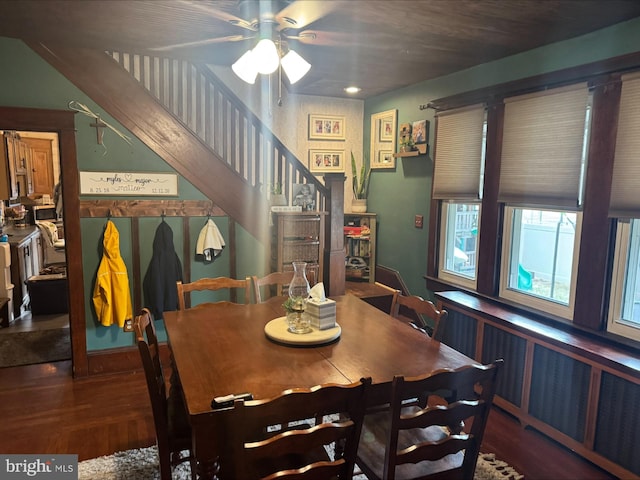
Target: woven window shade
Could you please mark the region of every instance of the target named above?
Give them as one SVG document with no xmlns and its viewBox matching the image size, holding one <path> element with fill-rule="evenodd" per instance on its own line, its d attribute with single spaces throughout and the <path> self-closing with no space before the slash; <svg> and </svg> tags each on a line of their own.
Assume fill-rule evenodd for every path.
<svg viewBox="0 0 640 480">
<path fill-rule="evenodd" d="M 576 208 L 579 202 L 586 112 L 589 99 L 587 83 L 505 99 L 505 110 L 499 192 L 499 201 L 511 204 Z"/>
<path fill-rule="evenodd" d="M 478 200 L 480 195 L 481 169 L 483 141 L 483 127 L 485 116 L 485 109 L 483 105 L 475 105 L 462 109 L 458 109 L 438 114 L 438 124 L 436 138 L 436 148 L 433 187 L 433 198 L 449 200 Z"/>
<path fill-rule="evenodd" d="M 635 73 L 622 77 L 622 86 L 615 153 L 614 159 L 613 174 L 609 215 L 613 217 L 640 218 L 640 73 Z"/>
</svg>

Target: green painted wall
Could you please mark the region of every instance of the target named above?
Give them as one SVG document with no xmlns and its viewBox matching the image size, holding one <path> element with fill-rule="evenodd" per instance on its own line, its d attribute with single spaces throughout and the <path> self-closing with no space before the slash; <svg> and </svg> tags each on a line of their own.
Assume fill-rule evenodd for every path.
<svg viewBox="0 0 640 480">
<path fill-rule="evenodd" d="M 424 119 L 430 121 L 429 146 L 434 142 L 434 110 L 418 110 L 420 105 L 436 99 L 480 88 L 634 52 L 640 50 L 640 19 L 636 19 L 578 38 L 544 47 L 415 85 L 365 101 L 364 151 L 369 151 L 370 131 L 369 119 L 371 114 L 392 109 L 398 109 L 398 124 Z M 377 254 L 378 263 L 399 270 L 412 294 L 429 296 L 424 279 L 426 270 L 430 197 L 432 183 L 433 161 L 429 151 L 428 155 L 396 159 L 396 170 L 374 170 L 371 176 L 368 209 L 378 214 L 379 224 Z M 424 229 L 417 229 L 413 227 L 415 214 L 424 215 Z"/>
<path fill-rule="evenodd" d="M 433 110 L 419 111 L 418 106 L 431 100 L 482 87 L 636 51 L 640 45 L 640 18 L 572 40 L 528 52 L 416 85 L 368 100 L 365 104 L 364 151 L 369 152 L 369 117 L 371 113 L 398 108 L 398 123 L 427 118 L 430 122 L 429 144 L 433 144 Z M 83 103 L 109 123 L 133 137 L 133 145 L 129 146 L 108 130 L 105 134 L 105 149 L 97 145 L 95 129 L 89 126 L 91 119 L 80 114 L 76 114 L 78 166 L 80 170 L 135 171 L 172 172 L 171 168 L 86 96 L 21 42 L 13 39 L 0 38 L 0 105 L 66 110 L 71 99 Z M 379 215 L 378 263 L 400 270 L 413 294 L 428 295 L 423 278 L 426 264 L 428 215 L 433 165 L 431 155 L 399 159 L 395 170 L 377 170 L 372 173 L 369 200 L 369 210 Z M 92 309 L 91 296 L 99 260 L 100 244 L 105 219 L 82 219 L 81 224 L 88 351 L 133 344 L 131 336 L 114 327 L 106 328 L 98 325 Z M 256 273 L 256 265 L 265 265 L 264 248 L 238 225 L 238 277 Z M 140 263 L 143 276 L 150 260 L 152 240 L 160 218 L 145 218 L 140 220 L 142 249 Z M 193 277 L 229 275 L 228 252 L 208 267 L 192 261 Z M 121 252 L 131 274 L 132 264 L 132 250 L 129 220 L 119 218 L 114 220 L 121 237 Z M 203 199 L 202 194 L 184 179 L 179 178 L 180 199 Z M 166 218 L 173 230 L 177 253 L 182 257 L 181 223 L 179 219 Z M 228 222 L 226 218 L 216 218 L 216 222 L 224 237 L 228 239 Z M 425 228 L 420 230 L 412 227 L 415 214 L 425 215 Z M 193 217 L 190 222 L 192 232 L 197 232 L 206 219 Z M 192 235 L 190 250 L 194 252 L 197 235 Z M 160 338 L 165 339 L 163 328 L 159 323 Z"/>
<path fill-rule="evenodd" d="M 66 110 L 70 101 L 74 100 L 86 105 L 91 111 L 99 113 L 104 120 L 132 138 L 132 145 L 127 144 L 111 131 L 105 130 L 104 141 L 105 148 L 96 144 L 96 130 L 88 125 L 94 120 L 80 113 L 75 116 L 78 170 L 175 172 L 172 168 L 36 54 L 20 41 L 0 37 L 0 105 L 9 106 Z M 106 219 L 81 219 L 82 249 L 86 312 L 87 347 L 89 351 L 134 344 L 132 334 L 123 332 L 115 326 L 104 327 L 99 324 L 93 311 L 91 299 L 97 270 L 100 260 L 102 235 Z M 264 250 L 257 241 L 238 225 L 236 232 L 238 243 L 238 277 L 256 273 L 254 265 L 264 265 Z M 161 218 L 140 218 L 141 257 L 139 262 L 143 277 L 151 258 L 153 237 Z M 133 265 L 131 236 L 131 222 L 125 218 L 113 218 L 114 222 L 120 233 L 121 254 L 127 266 L 131 283 Z M 189 259 L 192 263 L 192 277 L 229 275 L 230 269 L 228 249 L 216 262 L 206 265 Z M 179 176 L 179 199 L 201 200 L 206 198 L 186 180 Z M 173 230 L 176 249 L 182 261 L 182 219 L 166 217 L 167 221 Z M 190 251 L 194 252 L 198 233 L 205 221 L 205 216 L 190 219 L 192 233 Z M 227 217 L 213 218 L 227 242 L 229 242 Z M 166 339 L 162 322 L 157 322 L 160 340 Z M 122 199 L 137 197 L 116 197 Z"/>
</svg>

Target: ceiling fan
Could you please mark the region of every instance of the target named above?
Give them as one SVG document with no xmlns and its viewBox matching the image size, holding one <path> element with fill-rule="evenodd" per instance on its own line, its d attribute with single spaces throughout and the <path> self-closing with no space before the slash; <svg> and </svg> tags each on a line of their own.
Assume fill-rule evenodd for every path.
<svg viewBox="0 0 640 480">
<path fill-rule="evenodd" d="M 229 42 L 237 42 L 253 39 L 275 32 L 285 39 L 291 39 L 306 43 L 314 44 L 319 32 L 303 29 L 336 9 L 341 2 L 316 0 L 317 1 L 301 0 L 236 0 L 230 12 L 219 7 L 221 2 L 215 3 L 206 3 L 201 1 L 187 0 L 180 0 L 185 4 L 213 18 L 224 21 L 233 26 L 245 30 L 245 33 L 205 39 L 163 46 L 153 47 L 152 50 L 164 51 Z M 322 42 L 335 43 L 330 41 L 326 32 L 322 32 Z"/>
<path fill-rule="evenodd" d="M 290 75 L 286 65 L 287 54 L 292 51 L 291 44 L 297 42 L 308 45 L 336 45 L 340 43 L 333 33 L 315 30 L 308 28 L 315 22 L 338 8 L 342 2 L 337 1 L 281 0 L 237 0 L 233 2 L 206 2 L 190 0 L 181 0 L 184 4 L 214 19 L 220 20 L 239 30 L 238 34 L 226 35 L 155 47 L 149 49 L 155 51 L 174 51 L 182 49 L 194 48 L 217 44 L 227 44 L 224 54 L 220 56 L 224 65 L 234 61 L 234 72 L 238 63 L 242 64 L 247 68 L 257 62 L 266 61 L 270 67 L 258 68 L 257 72 L 265 74 L 271 73 L 280 66 L 281 59 L 290 84 L 294 83 L 305 74 Z M 251 53 L 254 46 L 259 50 L 252 58 L 241 56 L 243 52 Z M 251 71 L 247 77 L 239 76 L 250 84 L 255 77 Z M 298 65 L 302 69 L 302 62 L 307 63 L 294 51 Z M 260 45 L 268 43 L 268 50 L 261 50 Z M 269 68 L 274 69 L 268 73 Z"/>
</svg>

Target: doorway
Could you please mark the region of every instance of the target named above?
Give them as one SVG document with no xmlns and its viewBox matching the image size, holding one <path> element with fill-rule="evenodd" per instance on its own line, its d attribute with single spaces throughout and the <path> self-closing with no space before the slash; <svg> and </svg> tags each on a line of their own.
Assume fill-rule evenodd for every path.
<svg viewBox="0 0 640 480">
<path fill-rule="evenodd" d="M 57 133 L 59 141 L 60 165 L 60 179 L 65 184 L 62 194 L 64 209 L 64 234 L 67 251 L 82 252 L 82 246 L 80 228 L 79 201 L 79 186 L 76 147 L 74 112 L 66 110 L 57 110 L 11 107 L 0 107 L 0 130 L 9 130 Z M 85 309 L 84 296 L 84 286 L 81 255 L 67 256 L 67 270 L 68 292 L 73 292 L 68 297 L 72 360 L 74 377 L 88 376 L 88 362 L 86 346 L 86 330 L 84 314 Z"/>
<path fill-rule="evenodd" d="M 9 326 L 0 330 L 0 343 L 3 347 L 0 356 L 0 367 L 41 363 L 71 359 L 70 333 L 67 295 L 66 256 L 64 242 L 64 218 L 61 206 L 60 157 L 58 133 L 53 132 L 17 131 L 17 136 L 28 152 L 26 181 L 21 182 L 21 196 L 11 203 L 24 205 L 28 213 L 25 226 L 18 230 L 5 225 L 12 251 L 12 262 L 11 269 L 14 286 L 12 307 L 14 320 Z M 35 233 L 35 237 L 24 247 L 21 238 Z"/>
</svg>

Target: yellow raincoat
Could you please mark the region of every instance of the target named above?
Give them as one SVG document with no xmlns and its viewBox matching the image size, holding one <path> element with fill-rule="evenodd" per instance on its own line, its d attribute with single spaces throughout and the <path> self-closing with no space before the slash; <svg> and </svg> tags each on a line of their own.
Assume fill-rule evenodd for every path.
<svg viewBox="0 0 640 480">
<path fill-rule="evenodd" d="M 119 233 L 114 224 L 109 220 L 105 228 L 103 244 L 103 256 L 97 274 L 93 297 L 93 302 L 98 319 L 103 326 L 110 326 L 115 323 L 122 328 L 126 319 L 132 319 L 132 306 L 127 269 L 119 250 Z"/>
</svg>

